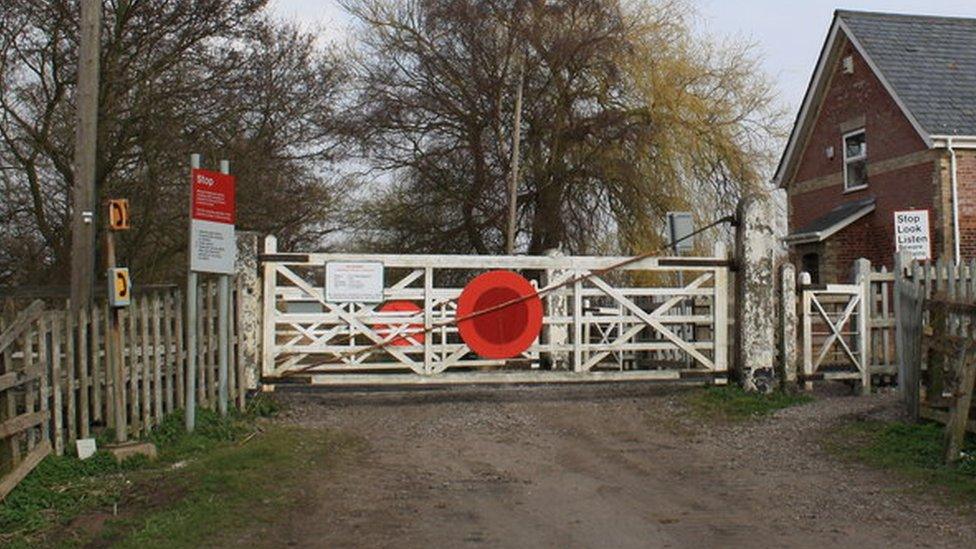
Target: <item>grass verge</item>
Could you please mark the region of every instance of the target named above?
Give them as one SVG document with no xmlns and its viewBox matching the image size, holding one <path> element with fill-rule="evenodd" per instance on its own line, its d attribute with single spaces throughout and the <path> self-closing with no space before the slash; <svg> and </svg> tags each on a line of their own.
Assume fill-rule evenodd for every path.
<svg viewBox="0 0 976 549">
<path fill-rule="evenodd" d="M 730 385 L 719 387 L 709 387 L 691 392 L 687 398 L 687 403 L 696 414 L 703 418 L 714 421 L 739 421 L 767 415 L 777 410 L 809 403 L 813 400 L 812 396 L 800 393 L 775 392 L 770 394 L 762 394 L 746 391 L 737 386 Z"/>
<path fill-rule="evenodd" d="M 288 507 L 301 503 L 296 493 L 304 466 L 324 466 L 358 443 L 349 437 L 333 432 L 284 427 L 266 423 L 259 427 L 258 415 L 272 413 L 274 406 L 262 401 L 248 413 L 222 418 L 207 410 L 197 410 L 197 428 L 193 434 L 185 433 L 182 412 L 168 416 L 149 438 L 158 445 L 159 459 L 152 462 L 140 457 L 118 464 L 106 451 L 82 462 L 71 456 L 46 458 L 0 505 L 0 546 L 23 547 L 47 546 L 196 547 L 215 543 L 227 532 L 241 533 L 264 524 Z"/>
<path fill-rule="evenodd" d="M 909 480 L 916 481 L 924 485 L 942 487 L 959 503 L 976 503 L 976 439 L 969 435 L 964 446 L 964 459 L 954 468 L 947 467 L 942 463 L 943 451 L 943 426 L 934 423 L 912 424 L 871 420 L 857 420 L 842 426 L 826 435 L 823 443 L 828 452 L 843 458 L 861 462 L 874 467 L 894 472 Z"/>
</svg>

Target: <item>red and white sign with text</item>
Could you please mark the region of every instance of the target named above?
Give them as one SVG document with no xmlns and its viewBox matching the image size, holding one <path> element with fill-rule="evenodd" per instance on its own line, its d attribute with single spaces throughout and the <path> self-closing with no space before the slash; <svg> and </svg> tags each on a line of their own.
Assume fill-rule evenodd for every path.
<svg viewBox="0 0 976 549">
<path fill-rule="evenodd" d="M 190 238 L 191 254 L 190 269 L 197 272 L 231 274 L 235 273 L 236 252 L 235 229 L 236 213 L 235 190 L 235 178 L 231 175 L 206 170 L 194 169 L 191 175 L 191 234 Z"/>
</svg>

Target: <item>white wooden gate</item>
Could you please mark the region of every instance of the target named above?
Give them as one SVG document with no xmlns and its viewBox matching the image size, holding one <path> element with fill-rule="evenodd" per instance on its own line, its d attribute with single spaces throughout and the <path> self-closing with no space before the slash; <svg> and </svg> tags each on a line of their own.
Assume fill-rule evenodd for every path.
<svg viewBox="0 0 976 549">
<path fill-rule="evenodd" d="M 870 391 L 870 372 L 868 366 L 868 318 L 863 284 L 842 284 L 810 285 L 808 276 L 805 272 L 801 281 L 802 350 L 803 368 L 801 378 L 809 389 L 813 380 L 854 380 L 860 382 L 864 391 Z"/>
<path fill-rule="evenodd" d="M 321 385 L 351 385 L 590 381 L 601 380 L 697 380 L 726 384 L 728 365 L 728 292 L 730 263 L 721 245 L 713 257 L 656 257 L 643 259 L 607 273 L 601 271 L 628 259 L 616 257 L 375 255 L 306 253 L 278 253 L 274 237 L 268 237 L 263 255 L 264 297 L 262 374 L 266 383 L 298 380 Z M 542 334 L 522 356 L 508 360 L 488 360 L 474 355 L 461 340 L 453 321 L 462 287 L 476 275 L 495 268 L 518 271 L 541 287 L 544 315 Z M 327 261 L 380 262 L 384 271 L 384 299 L 416 303 L 418 312 L 380 312 L 378 304 L 328 302 L 324 291 Z M 575 282 L 551 291 L 546 290 L 569 280 Z"/>
</svg>

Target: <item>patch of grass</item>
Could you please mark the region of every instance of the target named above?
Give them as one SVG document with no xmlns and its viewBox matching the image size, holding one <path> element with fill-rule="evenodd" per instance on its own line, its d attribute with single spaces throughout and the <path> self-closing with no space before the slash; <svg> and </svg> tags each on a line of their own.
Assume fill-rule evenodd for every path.
<svg viewBox="0 0 976 549">
<path fill-rule="evenodd" d="M 814 398 L 810 395 L 799 393 L 776 392 L 769 394 L 763 394 L 748 392 L 737 386 L 730 385 L 721 387 L 709 387 L 689 393 L 687 401 L 694 412 L 700 416 L 712 420 L 738 421 L 767 415 L 777 410 L 804 404 L 811 402 Z"/>
<path fill-rule="evenodd" d="M 168 518 L 162 514 L 150 521 L 142 515 L 158 512 L 149 507 L 116 521 L 109 520 L 103 531 L 110 532 L 114 541 L 125 540 L 129 534 L 148 543 L 154 530 L 166 531 L 175 536 L 205 533 L 210 524 L 220 523 L 215 517 L 253 496 L 260 501 L 260 491 L 270 494 L 285 486 L 263 483 L 251 473 L 258 471 L 274 483 L 277 468 L 290 467 L 307 458 L 302 452 L 313 446 L 319 450 L 333 441 L 325 435 L 268 427 L 266 432 L 249 438 L 258 431 L 255 418 L 275 414 L 278 406 L 270 399 L 264 397 L 245 414 L 233 413 L 224 419 L 211 410 L 197 409 L 197 429 L 191 435 L 185 431 L 182 410 L 170 415 L 146 438 L 157 445 L 160 459 L 151 462 L 141 455 L 118 464 L 108 452 L 102 451 L 84 462 L 72 456 L 48 456 L 0 505 L 0 546 L 29 547 L 44 543 L 70 544 L 83 541 L 67 525 L 84 514 L 111 512 L 114 507 L 140 506 L 140 492 L 152 492 L 168 484 L 170 493 L 178 495 Z M 168 525 L 180 524 L 190 529 L 182 534 Z M 139 516 L 139 528 L 127 522 Z M 197 524 L 189 519 L 200 516 Z"/>
<path fill-rule="evenodd" d="M 910 424 L 899 422 L 859 421 L 846 424 L 826 435 L 823 442 L 826 449 L 833 454 L 865 463 L 874 467 L 893 471 L 909 479 L 947 488 L 950 493 L 964 501 L 976 502 L 976 437 L 968 436 L 963 449 L 964 459 L 954 468 L 946 467 L 943 463 L 943 426 L 934 423 Z"/>
<path fill-rule="evenodd" d="M 308 503 L 295 495 L 302 482 L 311 474 L 326 474 L 330 462 L 358 444 L 353 439 L 333 432 L 292 428 L 275 428 L 243 444 L 237 443 L 218 447 L 187 466 L 173 482 L 186 489 L 186 495 L 177 502 L 138 516 L 109 522 L 100 535 L 102 541 L 122 547 L 196 547 L 212 545 L 224 536 L 235 536 L 227 542 L 240 539 L 248 529 L 270 523 L 291 508 Z"/>
</svg>

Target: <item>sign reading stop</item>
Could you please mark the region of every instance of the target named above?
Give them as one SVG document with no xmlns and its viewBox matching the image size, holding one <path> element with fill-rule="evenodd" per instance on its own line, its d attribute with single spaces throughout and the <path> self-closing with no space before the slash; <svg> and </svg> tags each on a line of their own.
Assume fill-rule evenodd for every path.
<svg viewBox="0 0 976 549">
<path fill-rule="evenodd" d="M 458 301 L 457 317 L 461 319 L 458 324 L 459 333 L 469 348 L 480 356 L 487 359 L 501 359 L 514 358 L 529 348 L 539 335 L 543 319 L 543 306 L 536 290 L 528 280 L 516 273 L 509 271 L 491 271 L 478 276 L 465 287 Z M 483 314 L 479 311 L 491 311 Z"/>
</svg>

